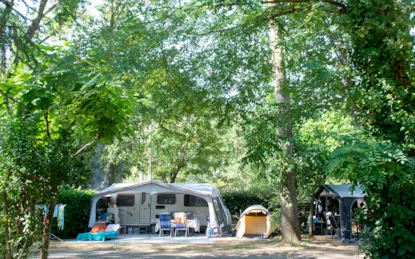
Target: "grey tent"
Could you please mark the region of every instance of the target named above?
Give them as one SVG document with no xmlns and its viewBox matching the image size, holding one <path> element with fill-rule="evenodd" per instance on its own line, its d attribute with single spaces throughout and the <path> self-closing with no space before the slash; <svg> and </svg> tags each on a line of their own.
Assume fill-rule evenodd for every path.
<svg viewBox="0 0 415 259">
<path fill-rule="evenodd" d="M 327 184 L 321 186 L 314 196 L 314 198 L 325 197 L 335 197 L 339 201 L 340 217 L 340 221 L 341 237 L 346 240 L 352 239 L 352 229 L 351 225 L 352 221 L 352 205 L 359 200 L 363 200 L 365 195 L 360 187 L 356 186 L 352 192 L 350 184 L 336 185 Z"/>
</svg>

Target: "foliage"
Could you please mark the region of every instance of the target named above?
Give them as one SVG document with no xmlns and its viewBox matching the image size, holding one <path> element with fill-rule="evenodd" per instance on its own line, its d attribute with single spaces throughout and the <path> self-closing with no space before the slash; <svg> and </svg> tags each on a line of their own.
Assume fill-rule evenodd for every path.
<svg viewBox="0 0 415 259">
<path fill-rule="evenodd" d="M 396 146 L 386 143 L 357 143 L 344 146 L 335 150 L 332 155 L 332 159 L 328 167 L 328 171 L 339 177 L 347 176 L 354 186 L 360 184 L 366 195 L 367 211 L 361 217 L 362 223 L 366 224 L 368 231 L 363 249 L 367 257 L 372 258 L 414 258 L 415 250 L 412 244 L 415 242 L 415 206 L 412 202 L 415 198 L 414 170 L 415 166 L 415 160 L 411 158 Z"/>
<path fill-rule="evenodd" d="M 208 176 L 216 169 L 221 167 L 226 164 L 227 150 L 222 147 L 223 143 L 221 136 L 224 132 L 221 128 L 217 127 L 217 124 L 206 118 L 192 116 L 161 125 L 152 139 L 152 144 L 154 159 L 154 175 L 159 177 L 167 182 L 174 182 L 179 175 L 177 174 L 182 170 L 180 179 L 184 179 L 189 175 L 201 175 Z"/>
<path fill-rule="evenodd" d="M 307 163 L 316 159 L 319 151 L 310 149 L 306 158 L 295 149 L 292 128 L 298 125 L 304 117 L 310 117 L 319 109 L 331 108 L 339 104 L 344 95 L 338 90 L 342 85 L 341 76 L 338 72 L 339 60 L 335 58 L 335 48 L 328 39 L 336 32 L 335 28 L 330 26 L 335 20 L 326 17 L 325 12 L 334 11 L 337 7 L 311 2 L 298 4 L 285 2 L 278 3 L 254 1 L 220 2 L 204 1 L 201 9 L 198 1 L 193 1 L 191 6 L 197 9 L 194 21 L 194 30 L 201 36 L 192 43 L 203 51 L 193 54 L 200 68 L 206 66 L 203 83 L 210 91 L 228 96 L 227 102 L 234 113 L 241 117 L 245 123 L 242 135 L 246 137 L 247 156 L 243 162 L 262 166 L 260 173 L 267 178 L 270 186 L 279 189 L 282 207 L 284 214 L 282 227 L 289 242 L 300 238 L 297 210 L 297 201 L 296 176 L 307 171 Z M 276 69 L 275 54 L 282 61 L 281 66 Z M 277 26 L 279 32 L 275 40 L 270 37 Z M 277 93 L 283 93 L 284 104 L 279 101 Z M 278 90 L 276 85 L 283 85 Z M 332 56 L 327 54 L 329 48 Z M 213 75 L 207 74 L 213 70 Z M 323 163 L 319 161 L 320 169 Z M 294 13 L 292 16 L 283 16 Z M 298 170 L 302 165 L 302 171 Z"/>
<path fill-rule="evenodd" d="M 78 133 L 70 113 L 62 110 L 68 100 L 62 85 L 55 84 L 48 74 L 38 75 L 25 70 L 18 69 L 13 72 L 13 76 L 0 85 L 2 91 L 7 92 L 8 95 L 3 96 L 5 103 L 2 120 L 2 158 L 4 162 L 1 171 L 4 177 L 0 180 L 5 186 L 4 201 L 22 209 L 7 214 L 13 215 L 15 213 L 29 220 L 35 213 L 35 204 L 41 203 L 53 207 L 56 202 L 56 196 L 59 189 L 64 186 L 83 185 L 90 177 L 90 172 L 86 166 L 88 157 L 80 145 L 88 146 L 83 143 L 88 135 Z M 16 245 L 13 249 L 7 248 L 6 256 L 26 254 L 32 242 L 38 240 L 39 234 L 37 230 L 18 226 L 19 230 L 14 229 L 13 222 L 16 218 L 6 218 L 5 225 L 9 224 L 11 229 L 6 236 L 11 242 L 15 237 L 21 244 Z M 38 223 L 35 228 L 43 228 L 43 241 L 48 243 L 50 219 Z M 47 244 L 43 244 L 42 249 L 43 256 L 47 251 Z M 30 220 L 26 223 L 22 220 L 20 224 L 31 227 Z M 23 239 L 21 235 L 23 230 L 30 232 Z M 7 186 L 14 181 L 13 189 Z M 31 235 L 36 235 L 33 239 Z"/>
<path fill-rule="evenodd" d="M 3 121 L 0 158 L 2 162 L 0 183 L 2 187 L 2 194 L 4 227 L 10 229 L 6 236 L 12 248 L 2 247 L 6 254 L 11 254 L 17 257 L 27 255 L 32 244 L 39 239 L 45 224 L 42 218 L 42 211 L 36 208 L 35 204 L 53 204 L 58 189 L 65 184 L 82 182 L 82 162 L 71 155 L 73 141 L 69 130 L 62 128 L 53 132 L 54 139 L 49 139 L 46 134 L 42 134 L 41 129 L 38 124 L 42 122 L 40 118 L 41 114 L 37 113 L 24 115 L 19 113 L 6 117 L 7 121 Z"/>
<path fill-rule="evenodd" d="M 69 0 L 56 2 L 47 0 L 29 2 L 21 0 L 11 1 L 6 1 L 0 2 L 0 78 L 7 78 L 9 72 L 13 72 L 13 67 L 18 66 L 23 63 L 37 71 L 42 70 L 42 60 L 48 56 L 48 46 L 42 45 L 45 41 L 49 40 L 62 34 L 62 30 L 72 24 L 76 19 L 76 12 L 85 4 L 85 0 Z"/>
<path fill-rule="evenodd" d="M 342 147 L 350 138 L 361 139 L 368 138 L 364 133 L 363 129 L 357 125 L 354 125 L 352 117 L 344 115 L 338 111 L 327 111 L 308 119 L 303 120 L 296 130 L 297 131 L 295 163 L 297 167 L 298 175 L 298 183 L 299 199 L 305 199 L 312 196 L 321 184 L 342 180 L 333 178 L 333 176 L 328 174 L 325 168 L 330 160 L 331 153 L 337 148 Z"/>
<path fill-rule="evenodd" d="M 1 151 L 0 156 L 1 165 L 0 176 L 0 182 L 2 193 L 2 209 L 0 211 L 3 225 L 4 243 L 1 244 L 2 253 L 6 255 L 14 255 L 16 258 L 21 257 L 27 257 L 31 246 L 35 241 L 39 240 L 42 228 L 41 217 L 35 206 L 42 198 L 42 189 L 48 187 L 42 179 L 43 177 L 47 177 L 47 170 L 42 163 L 47 159 L 42 152 L 45 148 L 36 141 L 35 137 L 38 133 L 35 118 L 21 118 L 10 118 L 2 132 L 2 137 L 0 140 Z M 40 181 L 36 181 L 37 176 Z"/>
<path fill-rule="evenodd" d="M 349 61 L 353 68 L 353 82 L 357 98 L 351 104 L 355 117 L 373 138 L 363 143 L 352 144 L 334 151 L 328 171 L 336 172 L 337 177 L 344 177 L 355 184 L 361 184 L 367 195 L 368 214 L 363 217 L 370 230 L 366 245 L 363 248 L 369 258 L 412 258 L 414 254 L 413 246 L 414 240 L 413 224 L 414 212 L 413 202 L 414 198 L 413 170 L 414 148 L 414 115 L 415 111 L 413 103 L 414 91 L 414 41 L 410 31 L 414 24 L 413 14 L 414 8 L 413 1 L 385 1 L 375 2 L 348 1 L 347 11 L 340 24 L 350 38 L 350 44 L 348 49 Z"/>
<path fill-rule="evenodd" d="M 127 174 L 132 165 L 140 172 L 154 172 L 154 176 L 167 181 L 212 180 L 230 189 L 247 190 L 258 174 L 274 190 L 286 191 L 289 176 L 295 175 L 292 193 L 294 208 L 297 191 L 302 202 L 328 176 L 322 172 L 331 151 L 344 144 L 340 136 L 351 130 L 355 138 L 364 139 L 369 143 L 343 147 L 334 153 L 330 171 L 340 170 L 335 176 L 357 183 L 357 177 L 378 203 L 391 205 L 388 196 L 380 196 L 385 187 L 373 187 L 373 182 L 390 183 L 392 193 L 406 187 L 403 171 L 411 176 L 408 165 L 414 154 L 414 40 L 409 31 L 414 25 L 414 5 L 412 0 L 394 1 L 247 1 L 146 1 L 110 0 L 98 8 L 99 15 L 79 19 L 73 32 L 59 30 L 75 21 L 78 9 L 85 1 L 61 1 L 55 5 L 47 0 L 33 2 L 33 8 L 24 2 L 7 0 L 0 3 L 0 56 L 2 73 L 0 84 L 3 118 L 0 181 L 7 197 L 2 204 L 4 210 L 9 200 L 13 204 L 10 208 L 22 217 L 33 215 L 33 199 L 25 209 L 22 193 L 41 189 L 43 202 L 55 202 L 58 189 L 64 186 L 80 186 L 88 179 L 90 173 L 85 167 L 88 152 L 100 141 L 105 145 L 100 162 L 108 172 Z M 276 99 L 271 84 L 278 73 L 285 75 L 281 89 L 289 101 L 282 106 Z M 380 154 L 371 142 L 387 141 L 378 150 L 390 150 L 391 160 L 385 164 L 378 155 L 374 160 L 364 153 Z M 273 71 L 272 58 L 277 49 L 282 51 L 283 69 Z M 14 250 L 35 240 L 35 229 L 29 229 L 31 234 L 12 245 Z M 4 221 L 3 231 L 12 226 L 12 239 L 18 229 L 24 229 L 7 216 Z M 274 46 L 269 33 L 273 27 L 279 27 L 278 44 Z M 238 179 L 242 187 L 233 187 L 225 181 Z M 27 15 L 19 13 L 18 3 L 28 7 Z M 404 160 L 394 155 L 393 149 L 403 150 Z M 366 129 L 366 133 L 351 127 L 352 121 Z M 292 134 L 281 134 L 282 127 L 292 127 Z M 386 255 L 394 249 L 388 242 L 390 250 L 379 250 L 379 256 Z M 242 139 L 230 140 L 234 129 Z M 397 239 L 405 251 L 406 240 Z M 353 119 L 340 117 L 349 111 Z M 376 249 L 380 236 L 369 249 Z M 364 156 L 346 156 L 356 151 Z M 380 211 L 380 215 L 392 215 L 390 211 Z M 245 167 L 239 167 L 242 156 Z M 377 231 L 382 237 L 387 232 Z"/>
<path fill-rule="evenodd" d="M 349 50 L 350 62 L 354 68 L 354 86 L 361 91 L 359 97 L 354 104 L 356 114 L 365 128 L 375 136 L 409 148 L 409 155 L 414 156 L 414 130 L 415 113 L 414 98 L 415 88 L 414 84 L 415 72 L 413 68 L 414 61 L 414 41 L 410 31 L 414 26 L 415 22 L 413 18 L 414 6 L 413 1 L 390 1 L 386 0 L 378 3 L 354 1 L 350 1 L 347 16 L 343 23 L 351 35 L 351 46 Z"/>
<path fill-rule="evenodd" d="M 89 220 L 90 212 L 90 204 L 94 191 L 90 190 L 68 189 L 61 189 L 58 194 L 57 203 L 60 204 L 65 204 L 65 211 L 64 230 L 57 229 L 57 223 L 55 220 L 52 226 L 52 232 L 59 237 L 66 239 L 71 238 L 75 238 L 79 232 L 80 233 L 87 232 L 87 228 Z"/>
</svg>

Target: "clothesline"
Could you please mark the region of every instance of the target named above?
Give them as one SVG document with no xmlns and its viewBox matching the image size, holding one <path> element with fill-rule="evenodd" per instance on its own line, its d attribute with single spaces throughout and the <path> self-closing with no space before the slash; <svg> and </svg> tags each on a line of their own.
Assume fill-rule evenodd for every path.
<svg viewBox="0 0 415 259">
<path fill-rule="evenodd" d="M 59 230 L 63 230 L 64 228 L 64 209 L 66 205 L 64 204 L 56 204 L 54 210 L 53 218 L 57 218 L 58 224 L 58 228 Z M 45 220 L 48 213 L 49 208 L 47 205 L 43 204 L 38 204 L 37 203 L 36 208 L 40 209 L 44 211 L 44 214 Z"/>
</svg>

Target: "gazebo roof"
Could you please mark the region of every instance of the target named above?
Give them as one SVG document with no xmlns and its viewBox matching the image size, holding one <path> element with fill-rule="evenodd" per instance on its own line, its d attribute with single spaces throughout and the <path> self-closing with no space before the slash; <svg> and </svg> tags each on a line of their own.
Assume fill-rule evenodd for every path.
<svg viewBox="0 0 415 259">
<path fill-rule="evenodd" d="M 356 186 L 352 192 L 351 185 L 347 184 L 337 185 L 329 184 L 325 184 L 320 187 L 318 191 L 314 196 L 315 197 L 319 196 L 324 190 L 325 190 L 331 193 L 337 198 L 363 198 L 365 195 L 360 187 L 361 186 Z"/>
</svg>

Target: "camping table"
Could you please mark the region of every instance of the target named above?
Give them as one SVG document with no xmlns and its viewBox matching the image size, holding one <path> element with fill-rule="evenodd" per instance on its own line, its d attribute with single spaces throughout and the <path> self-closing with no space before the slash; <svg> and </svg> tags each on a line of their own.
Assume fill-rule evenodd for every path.
<svg viewBox="0 0 415 259">
<path fill-rule="evenodd" d="M 200 223 L 198 219 L 198 218 L 195 217 L 195 218 L 187 220 L 187 222 L 186 224 L 188 228 L 193 228 L 195 232 L 200 232 Z M 156 223 L 155 228 L 155 232 L 158 232 L 160 229 L 160 222 L 159 219 Z M 176 223 L 175 220 L 170 220 L 171 226 L 172 229 L 176 227 Z"/>
</svg>

